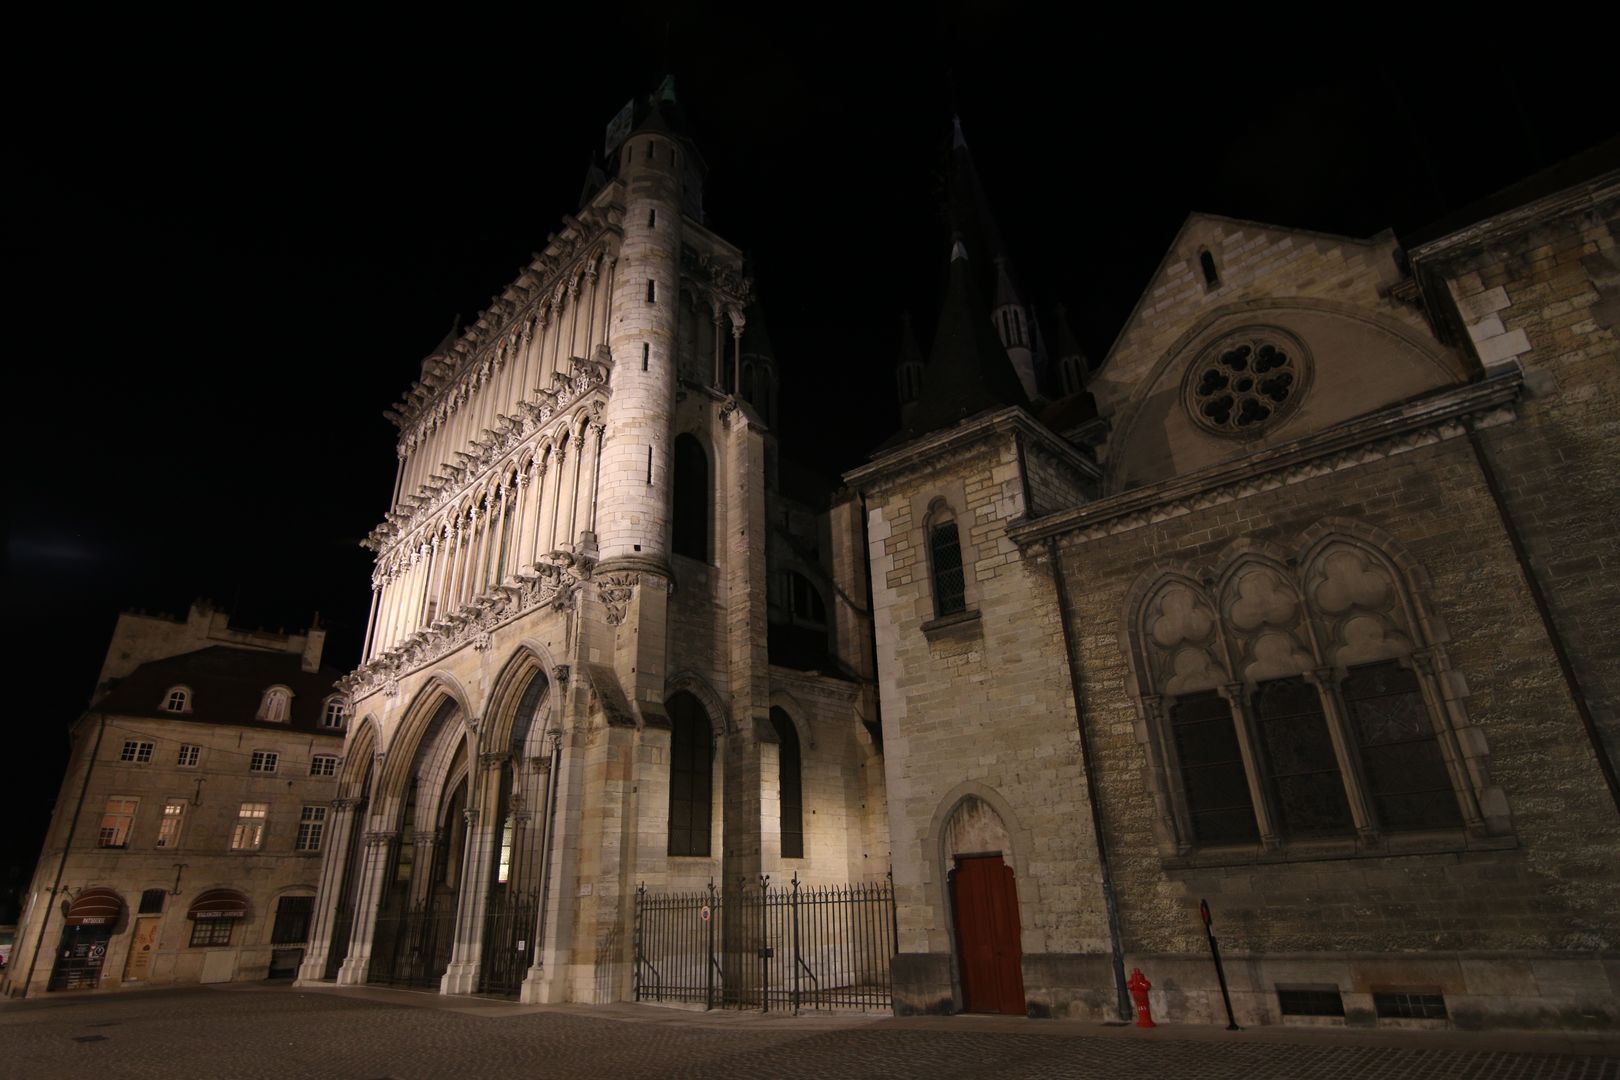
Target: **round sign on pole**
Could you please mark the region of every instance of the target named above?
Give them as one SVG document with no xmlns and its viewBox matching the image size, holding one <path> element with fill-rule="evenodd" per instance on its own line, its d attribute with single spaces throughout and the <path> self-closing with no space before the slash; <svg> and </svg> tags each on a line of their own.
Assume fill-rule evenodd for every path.
<svg viewBox="0 0 1620 1080">
<path fill-rule="evenodd" d="M 707 905 L 703 905 L 700 910 L 700 917 L 702 921 L 707 922 L 711 920 L 711 908 Z"/>
</svg>

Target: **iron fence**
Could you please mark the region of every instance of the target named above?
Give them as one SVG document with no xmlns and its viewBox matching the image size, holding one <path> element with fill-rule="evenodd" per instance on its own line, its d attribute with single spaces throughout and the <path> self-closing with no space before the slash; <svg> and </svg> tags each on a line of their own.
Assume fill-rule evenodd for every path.
<svg viewBox="0 0 1620 1080">
<path fill-rule="evenodd" d="M 536 920 L 538 913 L 538 894 L 534 892 L 509 892 L 491 897 L 484 913 L 483 956 L 479 988 L 481 993 L 517 996 L 535 955 Z"/>
<path fill-rule="evenodd" d="M 789 885 L 772 888 L 764 875 L 757 886 L 743 884 L 727 893 L 710 884 L 704 892 L 653 894 L 641 885 L 636 898 L 634 992 L 636 1001 L 673 1002 L 759 1010 L 886 1009 L 890 1007 L 890 962 L 896 947 L 896 914 L 891 873 L 882 882 L 832 886 L 804 886 L 795 875 Z"/>
<path fill-rule="evenodd" d="M 439 897 L 431 896 L 406 908 L 381 910 L 377 915 L 368 978 L 368 982 L 422 988 L 436 988 L 447 969 L 454 938 L 455 900 L 453 895 L 444 903 L 438 903 Z"/>
</svg>

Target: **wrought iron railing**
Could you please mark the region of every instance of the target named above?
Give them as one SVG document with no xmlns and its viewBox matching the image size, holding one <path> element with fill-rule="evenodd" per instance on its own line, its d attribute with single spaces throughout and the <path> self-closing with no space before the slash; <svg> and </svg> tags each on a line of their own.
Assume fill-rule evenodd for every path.
<svg viewBox="0 0 1620 1080">
<path fill-rule="evenodd" d="M 896 912 L 891 874 L 880 882 L 831 886 L 806 886 L 795 876 L 787 886 L 770 887 L 769 877 L 724 893 L 711 882 L 705 892 L 655 894 L 639 887 L 636 898 L 634 996 L 637 1001 L 701 1004 L 706 1008 L 725 1007 L 791 1011 L 834 1009 L 882 1010 L 891 1007 L 890 963 L 896 947 Z"/>
<path fill-rule="evenodd" d="M 448 966 L 454 939 L 455 899 L 453 895 L 446 899 L 432 895 L 404 909 L 384 909 L 377 914 L 368 978 L 368 982 L 420 988 L 437 988 Z"/>
<path fill-rule="evenodd" d="M 484 912 L 483 955 L 479 988 L 481 993 L 517 996 L 535 955 L 535 942 L 538 908 L 538 893 L 516 891 L 492 896 Z"/>
</svg>

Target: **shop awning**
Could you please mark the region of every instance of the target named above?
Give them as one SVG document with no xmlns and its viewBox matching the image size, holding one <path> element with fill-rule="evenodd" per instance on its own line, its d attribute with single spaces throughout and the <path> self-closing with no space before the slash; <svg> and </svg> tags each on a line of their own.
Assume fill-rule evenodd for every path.
<svg viewBox="0 0 1620 1080">
<path fill-rule="evenodd" d="M 123 911 L 124 905 L 120 895 L 110 888 L 91 888 L 80 892 L 70 905 L 66 919 L 66 926 L 111 926 L 117 923 Z"/>
<path fill-rule="evenodd" d="M 190 919 L 246 918 L 249 906 L 247 897 L 241 893 L 231 889 L 215 889 L 200 893 L 192 903 L 188 913 Z"/>
</svg>

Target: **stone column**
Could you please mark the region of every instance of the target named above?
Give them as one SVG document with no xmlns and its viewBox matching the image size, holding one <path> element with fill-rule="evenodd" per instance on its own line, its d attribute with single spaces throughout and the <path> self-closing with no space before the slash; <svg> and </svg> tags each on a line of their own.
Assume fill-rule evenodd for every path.
<svg viewBox="0 0 1620 1080">
<path fill-rule="evenodd" d="M 362 663 L 370 660 L 374 641 L 380 596 L 380 585 L 376 578 L 372 579 L 372 598 L 368 620 L 364 646 L 362 652 Z"/>
<path fill-rule="evenodd" d="M 1350 731 L 1348 718 L 1337 690 L 1334 670 L 1330 667 L 1320 667 L 1304 674 L 1303 678 L 1317 688 L 1330 739 L 1354 826 L 1361 842 L 1370 843 L 1376 841 L 1378 829 L 1375 814 L 1367 797 L 1364 777 L 1357 745 Z"/>
<path fill-rule="evenodd" d="M 532 460 L 529 465 L 518 472 L 518 491 L 517 510 L 514 521 L 517 543 L 515 554 L 515 564 L 520 575 L 530 573 L 533 562 L 533 521 L 537 490 L 531 492 L 531 474 L 537 466 L 537 462 Z"/>
<path fill-rule="evenodd" d="M 493 868 L 504 825 L 499 806 L 500 770 L 511 755 L 505 750 L 478 753 L 476 778 L 470 793 L 475 805 L 469 806 L 465 814 L 467 833 L 458 892 L 458 905 L 452 959 L 441 985 L 441 992 L 447 994 L 476 993 L 480 981 L 486 909 L 493 882 Z"/>
<path fill-rule="evenodd" d="M 1222 697 L 1227 700 L 1233 716 L 1236 736 L 1246 775 L 1262 847 L 1268 850 L 1278 850 L 1281 845 L 1281 839 L 1269 792 L 1262 778 L 1264 774 L 1258 740 L 1243 683 L 1228 683 L 1219 688 Z"/>
<path fill-rule="evenodd" d="M 309 933 L 309 944 L 296 981 L 298 985 L 323 981 L 337 907 L 342 894 L 352 830 L 356 825 L 354 818 L 355 799 L 339 798 L 331 801 L 332 818 L 325 836 L 320 883 Z"/>
<path fill-rule="evenodd" d="M 394 830 L 371 830 L 365 836 L 364 863 L 357 892 L 348 955 L 338 973 L 336 982 L 340 985 L 361 985 L 366 982 L 379 905 L 386 882 L 392 846 L 399 836 Z"/>
</svg>

